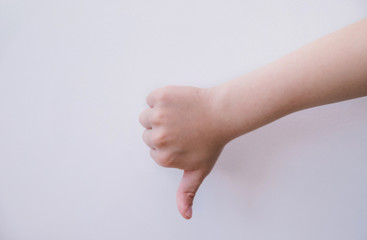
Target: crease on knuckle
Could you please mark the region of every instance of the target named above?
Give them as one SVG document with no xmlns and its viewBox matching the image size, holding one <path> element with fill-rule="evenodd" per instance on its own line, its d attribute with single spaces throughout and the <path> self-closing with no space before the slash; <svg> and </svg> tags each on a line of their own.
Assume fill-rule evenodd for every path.
<svg viewBox="0 0 367 240">
<path fill-rule="evenodd" d="M 155 134 L 152 140 L 153 144 L 159 148 L 159 147 L 163 147 L 166 143 L 167 140 L 166 135 L 165 133 L 161 132 L 156 134 Z"/>
<path fill-rule="evenodd" d="M 185 197 L 191 200 L 191 203 L 195 197 L 196 193 L 197 192 L 185 192 L 184 195 Z"/>
<path fill-rule="evenodd" d="M 173 167 L 173 159 L 169 153 L 162 153 L 160 156 L 155 159 L 158 165 L 162 166 L 163 167 Z"/>
<path fill-rule="evenodd" d="M 157 125 L 158 124 L 162 123 L 163 122 L 165 118 L 165 113 L 161 110 L 156 111 L 153 115 L 152 114 L 151 121 L 152 123 Z"/>
</svg>

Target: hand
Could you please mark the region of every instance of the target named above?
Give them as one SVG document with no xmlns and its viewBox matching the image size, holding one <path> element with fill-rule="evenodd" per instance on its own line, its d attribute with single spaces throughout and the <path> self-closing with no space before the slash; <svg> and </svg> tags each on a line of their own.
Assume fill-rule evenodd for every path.
<svg viewBox="0 0 367 240">
<path fill-rule="evenodd" d="M 177 206 L 182 216 L 187 219 L 190 219 L 192 215 L 192 207 L 194 196 L 205 177 L 209 174 L 221 152 L 225 144 L 229 141 L 220 119 L 221 112 L 218 112 L 212 101 L 209 89 L 204 89 L 182 86 L 171 86 L 154 90 L 147 98 L 147 103 L 151 107 L 142 112 L 139 119 L 141 124 L 146 128 L 143 135 L 144 142 L 151 148 L 150 153 L 153 159 L 161 166 L 183 169 L 184 173 L 177 193 Z"/>
</svg>

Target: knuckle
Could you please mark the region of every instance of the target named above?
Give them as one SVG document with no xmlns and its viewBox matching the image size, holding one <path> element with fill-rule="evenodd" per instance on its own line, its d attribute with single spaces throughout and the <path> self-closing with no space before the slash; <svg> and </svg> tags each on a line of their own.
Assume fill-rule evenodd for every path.
<svg viewBox="0 0 367 240">
<path fill-rule="evenodd" d="M 160 156 L 155 159 L 158 165 L 162 166 L 163 167 L 172 167 L 173 165 L 172 156 L 171 158 L 170 154 L 166 153 L 162 153 Z"/>
<path fill-rule="evenodd" d="M 190 199 L 192 202 L 195 197 L 196 193 L 195 191 L 187 191 L 189 192 L 184 192 L 184 194 L 185 198 Z"/>
<path fill-rule="evenodd" d="M 170 95 L 171 90 L 171 86 L 165 86 L 167 87 L 163 87 L 157 92 L 156 99 L 159 101 L 164 102 L 168 100 Z"/>
<path fill-rule="evenodd" d="M 147 142 L 147 131 L 145 130 L 142 134 L 142 138 L 145 143 L 147 144 L 148 140 Z"/>
<path fill-rule="evenodd" d="M 166 142 L 166 134 L 164 132 L 160 132 L 156 134 L 155 134 L 153 138 L 152 137 L 152 142 L 155 146 L 160 147 L 164 146 Z"/>
<path fill-rule="evenodd" d="M 142 112 L 139 116 L 139 121 L 142 126 L 144 122 L 144 112 Z"/>
<path fill-rule="evenodd" d="M 165 118 L 165 114 L 164 111 L 160 110 L 158 110 L 153 114 L 152 114 L 151 118 L 151 122 L 155 124 L 158 124 L 163 122 Z"/>
<path fill-rule="evenodd" d="M 146 99 L 147 104 L 151 106 L 154 105 L 154 102 L 165 102 L 169 100 L 172 92 L 174 91 L 176 87 L 171 85 L 163 87 L 162 87 L 155 90 L 148 95 Z"/>
</svg>

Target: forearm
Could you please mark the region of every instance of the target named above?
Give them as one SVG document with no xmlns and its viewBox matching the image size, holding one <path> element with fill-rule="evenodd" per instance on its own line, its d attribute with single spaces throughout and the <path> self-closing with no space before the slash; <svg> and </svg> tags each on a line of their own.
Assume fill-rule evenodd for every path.
<svg viewBox="0 0 367 240">
<path fill-rule="evenodd" d="M 235 80 L 230 81 L 212 89 L 215 93 L 214 101 L 225 114 L 224 123 L 232 138 L 236 137 L 266 124 L 290 113 L 315 106 L 331 103 L 367 95 L 367 18 L 361 21 L 326 36 L 274 62 Z"/>
<path fill-rule="evenodd" d="M 143 135 L 143 140 L 151 148 L 150 153 L 153 159 L 161 166 L 183 169 L 184 173 L 177 192 L 177 205 L 180 212 L 187 219 L 191 218 L 193 199 L 201 183 L 211 170 L 226 143 L 232 139 L 264 125 L 293 112 L 310 107 L 367 95 L 367 19 L 342 30 L 327 36 L 284 57 L 264 67 L 239 78 L 214 87 L 205 89 L 185 86 L 171 86 L 157 89 L 148 95 L 147 100 L 149 107 L 140 116 L 139 120 L 146 129 Z"/>
</svg>

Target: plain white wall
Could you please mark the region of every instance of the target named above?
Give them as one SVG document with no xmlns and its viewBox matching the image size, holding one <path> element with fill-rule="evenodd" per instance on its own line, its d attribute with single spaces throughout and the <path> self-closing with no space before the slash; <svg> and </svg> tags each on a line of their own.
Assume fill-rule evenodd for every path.
<svg viewBox="0 0 367 240">
<path fill-rule="evenodd" d="M 12 240 L 177 239 L 250 239 L 254 240 L 317 239 L 367 239 L 367 99 L 363 98 L 316 108 L 293 114 L 235 140 L 226 147 L 215 168 L 200 188 L 195 201 L 193 219 L 187 222 L 178 213 L 175 200 L 176 190 L 182 174 L 180 170 L 160 168 L 150 159 L 148 150 L 141 138 L 143 129 L 138 122 L 139 113 L 145 109 L 145 96 L 155 88 L 171 84 L 209 87 L 234 78 L 274 60 L 307 43 L 367 16 L 367 0 L 281 0 L 277 1 L 203 0 L 169 1 L 127 0 L 82 1 L 74 0 L 52 1 L 0 0 L 0 240 Z"/>
</svg>

